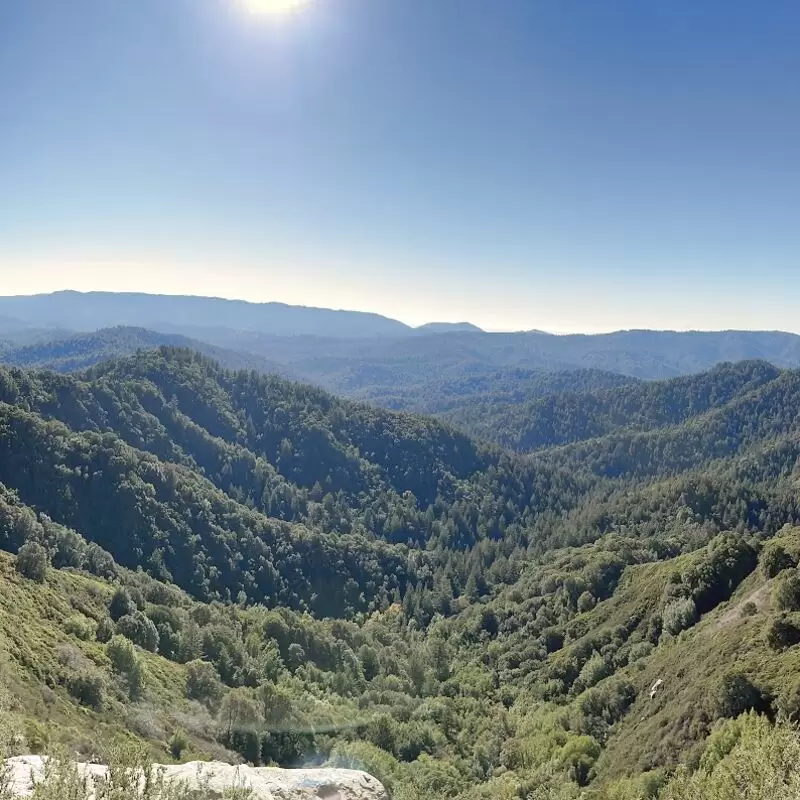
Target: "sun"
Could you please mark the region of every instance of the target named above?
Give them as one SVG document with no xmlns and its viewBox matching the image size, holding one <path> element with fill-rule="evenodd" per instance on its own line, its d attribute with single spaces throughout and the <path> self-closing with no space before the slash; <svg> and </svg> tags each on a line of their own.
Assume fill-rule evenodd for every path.
<svg viewBox="0 0 800 800">
<path fill-rule="evenodd" d="M 279 15 L 288 13 L 299 9 L 308 4 L 311 0 L 240 0 L 241 4 L 245 10 L 251 13 L 261 15 Z"/>
</svg>

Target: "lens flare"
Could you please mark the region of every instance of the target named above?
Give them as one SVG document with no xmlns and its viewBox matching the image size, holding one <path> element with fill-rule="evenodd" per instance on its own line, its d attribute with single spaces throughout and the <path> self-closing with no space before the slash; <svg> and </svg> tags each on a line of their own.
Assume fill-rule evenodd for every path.
<svg viewBox="0 0 800 800">
<path fill-rule="evenodd" d="M 260 15 L 271 15 L 275 16 L 285 14 L 299 9 L 309 4 L 310 0 L 240 0 L 241 6 L 247 11 L 253 14 Z"/>
</svg>

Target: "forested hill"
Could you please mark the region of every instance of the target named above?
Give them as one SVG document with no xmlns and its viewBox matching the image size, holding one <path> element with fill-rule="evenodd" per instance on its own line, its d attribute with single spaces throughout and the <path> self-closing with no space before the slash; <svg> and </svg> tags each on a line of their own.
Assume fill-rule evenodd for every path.
<svg viewBox="0 0 800 800">
<path fill-rule="evenodd" d="M 78 377 L 10 369 L 0 370 L 0 480 L 19 492 L 21 499 L 105 546 L 127 567 L 141 564 L 201 596 L 236 597 L 241 591 L 254 600 L 271 599 L 302 606 L 315 596 L 317 609 L 367 608 L 398 594 L 413 567 L 379 541 L 416 548 L 460 552 L 451 568 L 469 572 L 479 566 L 468 549 L 480 541 L 502 538 L 509 552 L 526 545 L 523 522 L 548 507 L 574 503 L 584 489 L 580 481 L 555 468 L 535 469 L 522 459 L 482 445 L 432 419 L 393 413 L 338 400 L 321 390 L 250 372 L 228 372 L 196 353 L 164 349 L 101 365 Z M 366 574 L 346 563 L 334 577 L 337 561 L 330 553 L 336 549 L 373 572 Z M 289 557 L 284 550 L 297 540 L 314 555 Z"/>
<path fill-rule="evenodd" d="M 37 342 L 14 347 L 10 343 L 2 357 L 3 362 L 12 366 L 38 368 L 63 372 L 76 372 L 92 366 L 102 361 L 134 354 L 141 350 L 150 350 L 165 346 L 194 350 L 214 359 L 228 369 L 254 369 L 264 373 L 286 374 L 287 369 L 261 356 L 229 350 L 177 334 L 161 333 L 142 328 L 118 326 L 84 334 L 75 334 L 47 337 L 46 333 L 41 333 Z"/>
<path fill-rule="evenodd" d="M 600 383 L 596 376 L 592 382 L 582 379 L 583 373 L 566 373 L 559 385 L 555 380 L 561 373 L 553 373 L 538 377 L 538 383 L 552 387 L 546 392 L 529 392 L 526 397 L 505 397 L 502 383 L 495 394 L 475 398 L 473 402 L 460 404 L 442 413 L 442 417 L 475 436 L 524 452 L 602 436 L 619 431 L 646 431 L 683 423 L 710 410 L 719 408 L 773 382 L 782 374 L 781 370 L 765 362 L 722 363 L 708 372 L 658 382 Z"/>
<path fill-rule="evenodd" d="M 800 708 L 800 529 L 797 479 L 800 456 L 800 373 L 757 362 L 727 364 L 694 378 L 594 389 L 584 408 L 556 379 L 548 408 L 557 409 L 562 442 L 523 456 L 474 439 L 444 422 L 340 400 L 320 389 L 249 371 L 230 372 L 197 352 L 165 348 L 110 361 L 73 375 L 15 368 L 0 368 L 0 547 L 20 557 L 0 556 L 0 659 L 9 659 L 15 687 L 37 716 L 163 742 L 170 734 L 141 724 L 141 715 L 178 701 L 196 703 L 162 724 L 190 728 L 194 742 L 215 740 L 250 760 L 363 766 L 386 782 L 400 800 L 485 800 L 495 797 L 576 800 L 588 785 L 598 800 L 654 798 L 680 759 L 699 765 L 703 751 L 726 759 L 735 743 L 756 735 L 796 735 L 755 718 L 724 723 L 749 710 L 796 719 Z"/>
</svg>

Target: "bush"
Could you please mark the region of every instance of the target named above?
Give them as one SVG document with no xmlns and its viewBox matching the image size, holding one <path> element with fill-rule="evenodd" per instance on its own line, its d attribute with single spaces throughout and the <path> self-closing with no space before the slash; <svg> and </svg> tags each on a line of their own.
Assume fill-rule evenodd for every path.
<svg viewBox="0 0 800 800">
<path fill-rule="evenodd" d="M 749 601 L 742 606 L 740 614 L 744 618 L 750 617 L 756 615 L 758 611 L 757 605 L 753 602 Z"/>
<path fill-rule="evenodd" d="M 35 542 L 29 542 L 21 546 L 17 554 L 16 571 L 24 577 L 39 583 L 43 583 L 46 577 L 49 560 L 47 552 L 43 546 Z"/>
<path fill-rule="evenodd" d="M 772 578 L 776 576 L 785 569 L 797 566 L 794 561 L 781 544 L 773 541 L 767 544 L 764 548 L 760 559 L 762 570 L 767 578 Z"/>
<path fill-rule="evenodd" d="M 778 698 L 776 704 L 776 709 L 779 716 L 782 720 L 796 725 L 800 724 L 800 680 L 781 693 Z"/>
<path fill-rule="evenodd" d="M 596 604 L 596 600 L 590 591 L 584 591 L 578 599 L 577 604 L 578 611 L 582 613 L 588 612 L 594 608 Z"/>
<path fill-rule="evenodd" d="M 117 634 L 113 636 L 106 646 L 106 653 L 110 660 L 113 668 L 119 673 L 126 674 L 132 669 L 137 659 L 135 650 L 131 642 L 123 636 Z"/>
<path fill-rule="evenodd" d="M 102 709 L 105 692 L 105 683 L 101 675 L 91 672 L 81 672 L 68 676 L 66 683 L 68 692 L 83 705 L 98 710 Z"/>
<path fill-rule="evenodd" d="M 88 641 L 95 637 L 95 626 L 93 622 L 84 616 L 79 615 L 75 615 L 66 620 L 64 627 L 65 632 L 83 641 Z"/>
<path fill-rule="evenodd" d="M 773 620 L 767 633 L 767 641 L 770 647 L 776 651 L 782 651 L 800 642 L 800 629 L 784 615 Z"/>
<path fill-rule="evenodd" d="M 123 616 L 117 622 L 116 631 L 144 649 L 154 653 L 158 647 L 159 635 L 153 622 L 141 611 L 135 611 L 134 613 Z"/>
<path fill-rule="evenodd" d="M 654 649 L 654 645 L 649 642 L 639 642 L 632 645 L 630 649 L 628 659 L 629 663 L 633 663 L 650 655 Z"/>
<path fill-rule="evenodd" d="M 762 711 L 769 710 L 769 704 L 764 697 L 760 689 L 751 682 L 745 675 L 738 673 L 732 673 L 724 676 L 717 693 L 717 710 L 721 717 L 734 718 L 750 710 Z"/>
<path fill-rule="evenodd" d="M 690 598 L 679 598 L 669 603 L 665 608 L 663 614 L 663 626 L 666 631 L 672 635 L 676 635 L 682 631 L 693 626 L 697 620 L 697 609 L 694 601 Z"/>
<path fill-rule="evenodd" d="M 592 687 L 611 674 L 611 669 L 605 659 L 600 654 L 595 653 L 584 665 L 576 681 L 576 690 L 581 691 Z"/>
<path fill-rule="evenodd" d="M 293 643 L 289 645 L 286 662 L 288 667 L 293 671 L 295 671 L 306 662 L 306 654 L 302 646 L 296 643 Z"/>
<path fill-rule="evenodd" d="M 777 581 L 774 592 L 774 597 L 777 607 L 782 610 L 789 611 L 795 611 L 800 610 L 800 575 L 795 569 L 781 576 Z"/>
<path fill-rule="evenodd" d="M 98 642 L 105 643 L 109 642 L 115 633 L 115 624 L 107 617 L 103 617 L 97 625 L 95 636 Z"/>
<path fill-rule="evenodd" d="M 124 637 L 117 634 L 106 644 L 106 652 L 115 671 L 126 679 L 129 697 L 133 700 L 139 699 L 143 693 L 145 682 L 145 671 L 132 643 Z"/>
<path fill-rule="evenodd" d="M 109 604 L 109 613 L 112 620 L 116 622 L 123 617 L 135 613 L 137 609 L 136 606 L 127 590 L 122 587 L 118 587 L 114 593 Z"/>
<path fill-rule="evenodd" d="M 216 670 L 211 663 L 197 659 L 186 664 L 187 671 L 186 690 L 187 697 L 203 703 L 211 707 L 216 706 L 221 698 L 222 690 L 222 685 Z"/>
<path fill-rule="evenodd" d="M 185 750 L 188 746 L 188 740 L 184 731 L 180 729 L 177 729 L 170 738 L 167 744 L 170 753 L 174 759 L 179 760 Z"/>
</svg>

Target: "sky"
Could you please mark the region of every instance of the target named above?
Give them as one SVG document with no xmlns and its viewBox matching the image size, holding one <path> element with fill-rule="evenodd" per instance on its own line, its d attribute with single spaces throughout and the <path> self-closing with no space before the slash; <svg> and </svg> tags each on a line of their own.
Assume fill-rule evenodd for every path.
<svg viewBox="0 0 800 800">
<path fill-rule="evenodd" d="M 313 0 L 287 14 L 255 14 L 238 0 L 0 0 L 0 294 L 26 294 L 68 288 L 194 294 L 374 311 L 408 322 L 469 320 L 491 330 L 605 331 L 625 328 L 800 329 L 800 2 L 784 0 Z"/>
</svg>

